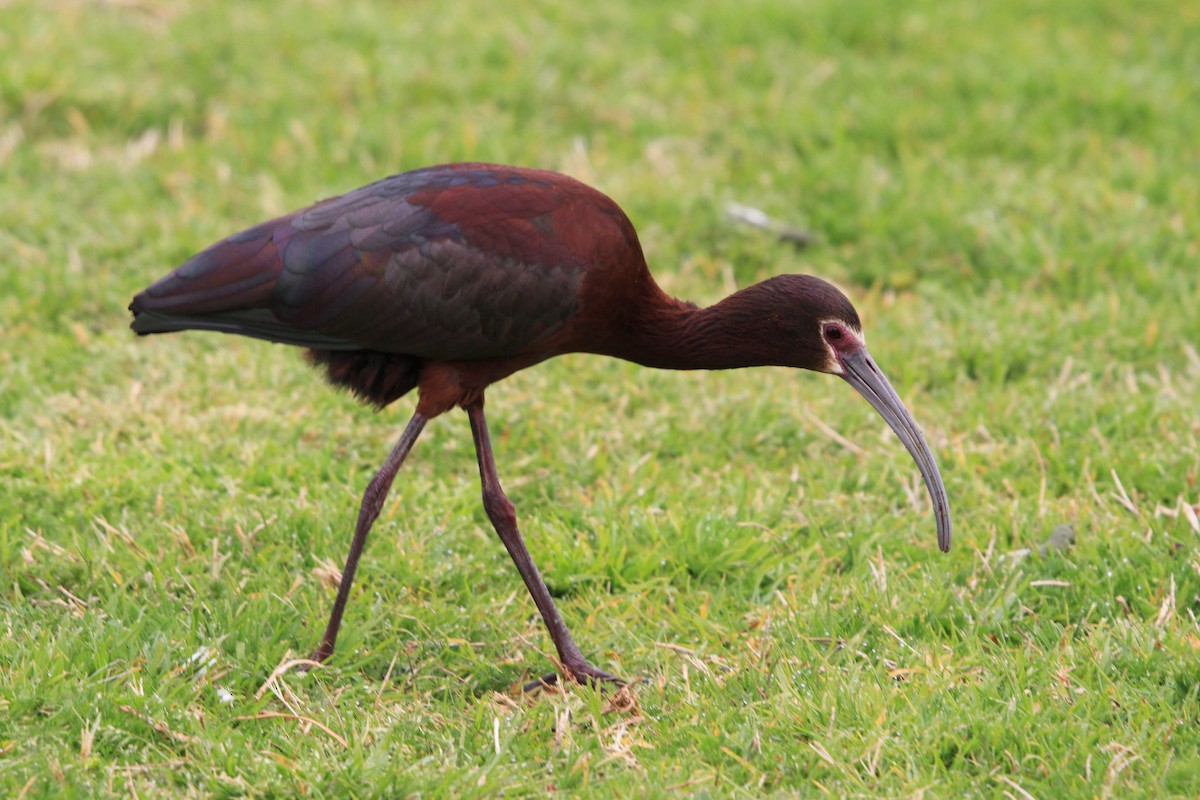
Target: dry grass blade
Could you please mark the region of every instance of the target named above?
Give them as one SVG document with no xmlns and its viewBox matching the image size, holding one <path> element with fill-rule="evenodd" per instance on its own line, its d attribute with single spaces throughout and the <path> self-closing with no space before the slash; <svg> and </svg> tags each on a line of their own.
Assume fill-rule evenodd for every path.
<svg viewBox="0 0 1200 800">
<path fill-rule="evenodd" d="M 1006 776 L 1000 775 L 996 775 L 995 778 L 999 781 L 1011 787 L 1024 800 L 1037 800 L 1034 795 L 1031 794 L 1014 781 Z"/>
<path fill-rule="evenodd" d="M 809 741 L 808 743 L 811 749 L 824 761 L 834 768 L 839 768 L 839 766 L 823 745 L 816 741 Z"/>
<path fill-rule="evenodd" d="M 290 653 L 285 654 L 285 658 L 271 673 L 255 693 L 255 698 L 259 699 L 287 672 L 298 667 L 303 667 L 307 669 L 323 667 L 321 662 L 306 658 L 296 659 L 289 659 Z"/>
<path fill-rule="evenodd" d="M 166 736 L 174 741 L 184 744 L 190 744 L 194 743 L 195 739 L 188 735 L 171 730 L 164 722 L 159 722 L 154 720 L 149 716 L 138 711 L 131 706 L 127 705 L 122 705 L 118 707 L 120 711 L 136 718 L 148 725 L 156 731 Z"/>
<path fill-rule="evenodd" d="M 671 643 L 655 642 L 656 646 L 673 651 L 683 656 L 685 660 L 708 677 L 712 677 L 712 671 L 699 657 L 695 651 L 685 647 Z"/>
<path fill-rule="evenodd" d="M 843 436 L 818 417 L 808 412 L 805 417 L 808 422 L 820 432 L 845 449 L 857 456 L 863 455 L 866 451 L 860 446 Z"/>
<path fill-rule="evenodd" d="M 1118 502 L 1123 507 L 1136 517 L 1141 517 L 1142 515 L 1139 508 L 1133 501 L 1128 494 L 1114 467 L 1110 471 L 1114 482 L 1117 488 L 1117 492 L 1110 492 L 1110 496 L 1114 497 Z"/>
<path fill-rule="evenodd" d="M 640 718 L 642 713 L 637 697 L 632 688 L 636 684 L 629 683 L 619 687 L 606 702 L 602 710 L 603 714 L 617 713 L 631 717 Z"/>
<path fill-rule="evenodd" d="M 342 580 L 342 572 L 335 562 L 328 558 L 325 558 L 316 566 L 312 568 L 311 575 L 316 578 L 327 587 L 335 589 L 339 588 Z"/>
<path fill-rule="evenodd" d="M 253 715 L 232 717 L 236 720 L 289 719 L 313 726 L 324 732 L 336 741 L 344 748 L 349 748 L 348 742 L 341 736 L 324 724 L 309 717 L 285 712 L 266 711 Z"/>
<path fill-rule="evenodd" d="M 1186 501 L 1181 499 L 1180 504 L 1182 511 L 1194 533 L 1200 534 L 1200 518 L 1197 514 L 1197 509 L 1199 506 L 1191 504 Z"/>
<path fill-rule="evenodd" d="M 1161 603 L 1160 610 L 1155 621 L 1155 626 L 1161 628 L 1167 625 L 1175 613 L 1176 605 L 1176 586 L 1174 574 L 1170 578 L 1169 588 Z"/>
<path fill-rule="evenodd" d="M 1114 754 L 1106 770 L 1104 783 L 1101 793 L 1101 798 L 1109 798 L 1112 794 L 1113 788 L 1120 775 L 1130 766 L 1141 759 L 1130 746 L 1114 742 L 1106 745 L 1103 749 Z"/>
</svg>

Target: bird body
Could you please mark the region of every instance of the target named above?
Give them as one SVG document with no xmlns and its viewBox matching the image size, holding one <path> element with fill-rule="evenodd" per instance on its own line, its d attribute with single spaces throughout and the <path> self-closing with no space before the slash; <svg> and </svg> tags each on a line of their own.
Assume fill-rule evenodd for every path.
<svg viewBox="0 0 1200 800">
<path fill-rule="evenodd" d="M 223 331 L 309 347 L 334 380 L 382 407 L 420 383 L 422 366 L 455 364 L 455 369 L 431 369 L 425 377 L 423 412 L 432 417 L 467 401 L 487 384 L 548 357 L 577 350 L 603 352 L 647 305 L 643 287 L 657 289 L 647 270 L 634 229 L 616 203 L 583 184 L 555 173 L 459 163 L 389 177 L 347 194 L 257 226 L 206 249 L 134 299 L 135 330 L 144 333 L 195 328 Z M 460 377 L 458 391 L 446 383 L 453 371 Z M 614 336 L 596 335 L 609 328 Z"/>
<path fill-rule="evenodd" d="M 942 548 L 949 547 L 949 513 L 937 467 L 915 423 L 866 351 L 858 314 L 842 293 L 817 277 L 781 275 L 740 291 L 706 309 L 664 294 L 649 272 L 633 225 L 615 201 L 574 179 L 547 171 L 483 164 L 449 164 L 396 175 L 248 229 L 206 249 L 133 298 L 133 329 L 141 335 L 195 329 L 239 334 L 308 348 L 309 359 L 323 367 L 329 380 L 381 408 L 416 388 L 419 395 L 413 420 L 366 494 L 335 609 L 317 656 L 330 654 L 358 556 L 389 484 L 427 420 L 460 406 L 471 418 L 488 513 L 521 572 L 547 624 L 565 670 L 578 679 L 612 679 L 582 660 L 516 530 L 515 514 L 499 486 L 483 414 L 483 394 L 491 384 L 550 357 L 571 352 L 594 353 L 670 369 L 722 369 L 764 365 L 790 366 L 838 374 L 853 384 L 889 422 L 916 459 L 933 497 Z"/>
</svg>

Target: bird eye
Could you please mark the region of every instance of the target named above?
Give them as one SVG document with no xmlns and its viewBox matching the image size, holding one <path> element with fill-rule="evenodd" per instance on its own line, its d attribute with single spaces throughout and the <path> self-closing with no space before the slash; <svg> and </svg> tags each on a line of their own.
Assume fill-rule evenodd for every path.
<svg viewBox="0 0 1200 800">
<path fill-rule="evenodd" d="M 825 328 L 825 337 L 829 340 L 839 340 L 843 337 L 843 333 L 840 327 L 835 325 L 830 325 Z"/>
</svg>

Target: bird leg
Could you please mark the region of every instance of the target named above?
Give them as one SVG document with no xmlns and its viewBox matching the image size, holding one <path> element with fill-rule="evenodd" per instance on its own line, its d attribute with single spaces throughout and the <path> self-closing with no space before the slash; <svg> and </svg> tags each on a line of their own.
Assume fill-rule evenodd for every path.
<svg viewBox="0 0 1200 800">
<path fill-rule="evenodd" d="M 369 531 L 380 512 L 388 492 L 399 469 L 425 425 L 428 418 L 418 412 L 414 414 L 400 438 L 379 471 L 368 485 L 364 493 L 349 553 L 346 559 L 333 608 L 320 645 L 310 658 L 314 661 L 322 662 L 332 654 L 352 583 Z"/>
<path fill-rule="evenodd" d="M 495 529 L 513 560 L 542 617 L 557 651 L 559 663 L 565 676 L 581 683 L 597 684 L 602 682 L 625 683 L 621 679 L 589 664 L 585 659 L 563 620 L 518 530 L 514 508 L 502 489 L 497 474 L 481 398 L 466 408 L 470 420 L 480 471 L 484 507 Z M 555 672 L 525 688 L 555 683 L 559 677 Z"/>
</svg>

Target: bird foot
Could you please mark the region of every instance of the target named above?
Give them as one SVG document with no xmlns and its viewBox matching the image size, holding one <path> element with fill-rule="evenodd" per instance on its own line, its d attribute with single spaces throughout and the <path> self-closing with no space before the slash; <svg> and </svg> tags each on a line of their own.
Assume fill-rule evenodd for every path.
<svg viewBox="0 0 1200 800">
<path fill-rule="evenodd" d="M 618 687 L 627 685 L 627 681 L 621 678 L 582 661 L 577 664 L 564 664 L 560 665 L 562 675 L 566 676 L 578 684 L 596 687 L 611 685 Z M 552 672 L 523 686 L 522 691 L 526 694 L 537 689 L 557 685 L 560 681 L 560 672 Z"/>
</svg>

